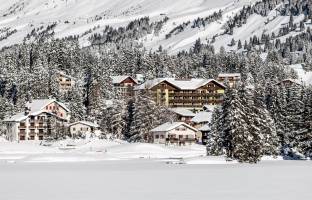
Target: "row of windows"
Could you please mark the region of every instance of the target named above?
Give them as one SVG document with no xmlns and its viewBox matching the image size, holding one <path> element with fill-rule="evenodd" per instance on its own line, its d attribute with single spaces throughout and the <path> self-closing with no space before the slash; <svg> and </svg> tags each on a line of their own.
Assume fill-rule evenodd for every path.
<svg viewBox="0 0 312 200">
<path fill-rule="evenodd" d="M 177 137 L 180 139 L 184 139 L 182 138 L 187 139 L 193 139 L 196 137 L 193 135 L 169 135 L 169 138 L 172 139 L 177 139 Z M 155 135 L 155 139 L 163 139 L 166 137 L 163 135 Z"/>
<path fill-rule="evenodd" d="M 86 128 L 82 127 L 79 129 L 75 129 L 77 128 L 73 127 L 73 131 L 77 131 L 75 130 L 79 131 L 77 130 L 83 131 L 87 131 L 92 130 L 88 127 Z"/>
</svg>

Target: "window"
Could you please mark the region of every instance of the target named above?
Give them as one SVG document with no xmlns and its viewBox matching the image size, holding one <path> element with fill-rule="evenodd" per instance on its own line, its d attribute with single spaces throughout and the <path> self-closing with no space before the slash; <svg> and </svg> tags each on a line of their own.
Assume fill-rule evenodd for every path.
<svg viewBox="0 0 312 200">
<path fill-rule="evenodd" d="M 163 139 L 164 139 L 164 135 L 160 135 L 160 138 Z"/>
<path fill-rule="evenodd" d="M 76 129 L 77 128 L 73 127 L 73 131 L 76 131 Z"/>
<path fill-rule="evenodd" d="M 159 139 L 159 135 L 155 135 L 155 138 L 158 139 Z"/>
</svg>

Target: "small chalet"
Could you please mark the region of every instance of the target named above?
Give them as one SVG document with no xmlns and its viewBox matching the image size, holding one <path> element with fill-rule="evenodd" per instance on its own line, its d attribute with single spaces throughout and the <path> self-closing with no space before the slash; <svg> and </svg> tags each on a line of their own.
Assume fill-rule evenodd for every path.
<svg viewBox="0 0 312 200">
<path fill-rule="evenodd" d="M 294 86 L 295 85 L 300 86 L 303 84 L 297 79 L 285 79 L 277 83 L 277 85 L 282 86 L 282 85 L 287 88 Z"/>
<path fill-rule="evenodd" d="M 68 125 L 70 130 L 70 134 L 73 136 L 74 135 L 78 135 L 82 134 L 93 133 L 99 130 L 99 125 L 95 123 L 87 121 L 77 121 L 79 122 L 75 122 Z"/>
<path fill-rule="evenodd" d="M 198 129 L 200 129 L 207 125 L 207 124 L 209 125 L 211 123 L 212 117 L 213 112 L 203 111 L 196 113 L 196 115 L 192 118 L 191 122 L 192 126 Z M 196 134 L 196 138 L 197 137 L 199 142 L 201 142 L 204 138 L 206 136 L 204 136 L 202 131 L 198 131 Z"/>
<path fill-rule="evenodd" d="M 115 89 L 115 92 L 119 93 L 122 97 L 132 97 L 134 94 L 134 86 L 138 84 L 138 83 L 135 79 L 130 76 L 111 76 L 112 82 Z"/>
<path fill-rule="evenodd" d="M 217 80 L 220 82 L 224 84 L 227 83 L 229 84 L 229 87 L 235 87 L 240 80 L 241 82 L 241 74 L 239 73 L 221 73 L 220 75 L 219 73 Z"/>
<path fill-rule="evenodd" d="M 196 113 L 194 117 L 193 117 L 191 121 L 193 126 L 196 128 L 199 128 L 208 123 L 211 123 L 212 117 L 213 112 L 212 114 L 212 112 L 202 111 L 197 113 Z"/>
<path fill-rule="evenodd" d="M 64 104 L 53 99 L 38 99 L 33 101 L 26 104 L 24 112 L 18 113 L 12 116 L 6 118 L 3 122 L 5 125 L 5 130 L 7 139 L 11 141 L 34 140 L 42 140 L 47 137 L 51 136 L 59 131 L 64 131 L 66 125 L 70 118 L 70 112 L 68 108 Z"/>
<path fill-rule="evenodd" d="M 191 111 L 187 109 L 183 108 L 171 108 L 173 109 L 169 109 L 177 116 L 177 120 L 181 122 L 184 122 L 188 124 L 191 124 L 191 121 L 192 119 L 195 115 L 196 114 Z"/>
<path fill-rule="evenodd" d="M 61 92 L 66 92 L 70 90 L 74 85 L 75 83 L 74 78 L 68 75 L 63 72 L 59 71 L 58 73 L 58 77 L 59 87 Z"/>
<path fill-rule="evenodd" d="M 153 143 L 166 144 L 175 144 L 179 145 L 192 144 L 196 143 L 196 133 L 198 130 L 187 124 L 183 122 L 170 122 L 163 124 L 155 128 L 150 131 L 151 134 L 153 139 Z"/>
</svg>

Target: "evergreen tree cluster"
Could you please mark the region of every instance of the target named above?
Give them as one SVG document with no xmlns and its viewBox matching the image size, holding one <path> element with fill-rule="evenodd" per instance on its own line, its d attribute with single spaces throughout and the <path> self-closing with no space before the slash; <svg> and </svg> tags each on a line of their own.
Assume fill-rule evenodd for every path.
<svg viewBox="0 0 312 200">
<path fill-rule="evenodd" d="M 311 87 L 304 87 L 298 84 L 290 86 L 286 86 L 282 84 L 266 84 L 265 88 L 260 85 L 252 86 L 247 81 L 236 88 L 227 90 L 225 99 L 223 105 L 215 111 L 213 118 L 211 134 L 207 146 L 207 153 L 210 155 L 220 155 L 225 154 L 230 158 L 236 159 L 242 162 L 257 162 L 265 155 L 271 156 L 280 155 L 292 158 L 302 158 L 311 157 L 312 144 L 311 115 Z"/>
</svg>

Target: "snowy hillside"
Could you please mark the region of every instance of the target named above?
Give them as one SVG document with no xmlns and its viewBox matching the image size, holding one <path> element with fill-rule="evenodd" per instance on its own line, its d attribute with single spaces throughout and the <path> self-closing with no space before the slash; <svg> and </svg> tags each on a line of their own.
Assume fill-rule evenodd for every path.
<svg viewBox="0 0 312 200">
<path fill-rule="evenodd" d="M 0 14 L 0 47 L 22 42 L 25 37 L 32 32 L 43 32 L 50 29 L 55 35 L 55 37 L 60 38 L 72 35 L 79 35 L 80 39 L 81 45 L 86 46 L 90 43 L 88 39 L 93 33 L 101 33 L 106 25 L 117 27 L 123 27 L 133 20 L 149 16 L 152 22 L 157 22 L 167 17 L 169 18 L 162 27 L 158 34 L 149 34 L 140 39 L 148 49 L 157 49 L 160 45 L 172 53 L 191 47 L 199 37 L 203 41 L 211 40 L 215 36 L 223 33 L 225 23 L 245 6 L 254 4 L 257 0 L 169 0 L 63 0 L 0 0 L 1 5 Z M 221 46 L 227 46 L 233 38 L 236 40 L 247 40 L 254 35 L 261 36 L 262 33 L 269 33 L 276 31 L 289 21 L 289 17 L 285 17 L 277 16 L 278 12 L 274 9 L 266 18 L 256 14 L 249 17 L 246 24 L 234 30 L 233 35 L 224 35 L 216 38 L 215 45 L 217 49 Z M 184 30 L 169 37 L 166 36 L 180 25 L 192 22 L 198 18 L 205 18 L 220 10 L 223 16 L 203 27 L 197 28 L 193 28 L 189 25 L 185 26 Z M 294 21 L 300 20 L 304 16 L 297 16 Z"/>
</svg>

